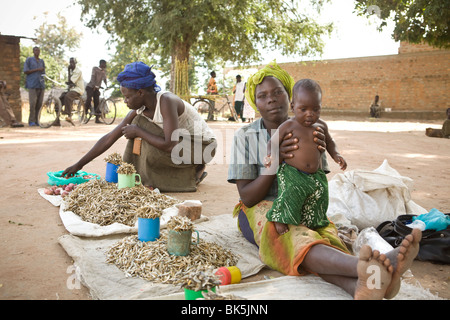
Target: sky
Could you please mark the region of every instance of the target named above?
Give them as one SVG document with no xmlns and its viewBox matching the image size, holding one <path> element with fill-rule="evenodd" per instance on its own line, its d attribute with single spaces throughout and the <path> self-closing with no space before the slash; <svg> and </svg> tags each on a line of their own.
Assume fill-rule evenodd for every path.
<svg viewBox="0 0 450 320">
<path fill-rule="evenodd" d="M 91 30 L 83 25 L 80 19 L 81 10 L 78 5 L 72 5 L 73 0 L 14 0 L 3 4 L 0 13 L 0 34 L 29 37 L 34 37 L 35 29 L 43 23 L 44 12 L 48 12 L 48 18 L 52 24 L 57 22 L 57 13 L 59 12 L 66 17 L 69 26 L 75 27 L 78 31 L 83 33 L 80 48 L 67 55 L 76 57 L 83 74 L 85 80 L 89 81 L 92 67 L 98 65 L 100 59 L 108 60 L 111 53 L 107 48 L 106 43 L 109 37 L 103 30 Z M 267 53 L 263 57 L 262 64 L 267 63 L 276 58 L 278 62 L 287 62 L 304 60 L 331 59 L 396 54 L 398 53 L 399 44 L 393 40 L 391 36 L 393 28 L 392 22 L 383 32 L 376 31 L 376 15 L 370 18 L 360 17 L 353 13 L 354 0 L 332 0 L 330 4 L 325 5 L 317 19 L 322 22 L 334 22 L 335 28 L 331 38 L 327 39 L 323 56 L 305 58 L 299 57 L 282 57 L 276 52 Z M 33 41 L 28 39 L 21 39 L 21 44 L 29 46 L 35 45 Z"/>
</svg>

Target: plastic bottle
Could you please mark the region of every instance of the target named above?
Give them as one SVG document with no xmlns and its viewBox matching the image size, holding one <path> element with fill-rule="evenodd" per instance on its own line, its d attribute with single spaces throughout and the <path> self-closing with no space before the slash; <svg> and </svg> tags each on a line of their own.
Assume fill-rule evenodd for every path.
<svg viewBox="0 0 450 320">
<path fill-rule="evenodd" d="M 215 274 L 219 276 L 221 283 L 221 285 L 225 285 L 239 283 L 241 280 L 241 274 L 240 269 L 235 266 L 232 266 L 228 267 L 220 267 L 220 268 L 216 270 Z"/>
</svg>

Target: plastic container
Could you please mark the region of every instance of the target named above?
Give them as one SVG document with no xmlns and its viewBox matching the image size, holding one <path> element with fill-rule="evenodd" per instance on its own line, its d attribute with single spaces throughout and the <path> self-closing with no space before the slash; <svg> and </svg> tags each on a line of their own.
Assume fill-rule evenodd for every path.
<svg viewBox="0 0 450 320">
<path fill-rule="evenodd" d="M 411 223 L 407 224 L 406 223 L 406 227 L 412 228 L 410 229 L 416 228 L 422 231 L 424 231 L 426 228 L 426 223 L 420 220 L 416 220 Z"/>
<path fill-rule="evenodd" d="M 122 188 L 133 187 L 141 184 L 141 179 L 140 175 L 136 173 L 130 174 L 120 174 L 119 172 L 118 177 L 118 188 L 120 189 Z M 137 182 L 136 180 L 136 176 L 137 177 L 139 178 Z"/>
<path fill-rule="evenodd" d="M 219 276 L 221 283 L 221 285 L 225 285 L 239 283 L 241 280 L 241 274 L 240 269 L 235 266 L 232 266 L 228 267 L 222 267 L 218 269 L 215 273 L 215 274 Z"/>
<path fill-rule="evenodd" d="M 193 230 L 197 235 L 197 241 L 192 243 L 192 230 L 187 230 L 178 232 L 173 230 L 169 230 L 168 233 L 167 246 L 167 250 L 169 254 L 179 256 L 185 256 L 189 255 L 190 251 L 190 246 L 199 244 L 199 234 L 197 230 Z"/>
<path fill-rule="evenodd" d="M 208 292 L 208 290 L 204 290 L 196 291 L 184 288 L 185 296 L 185 300 L 195 300 L 199 298 L 203 298 L 203 292 Z M 216 287 L 214 287 L 209 291 L 216 292 Z"/>
<path fill-rule="evenodd" d="M 68 178 L 64 177 L 62 177 L 62 173 L 65 171 L 63 170 L 55 172 L 47 172 L 47 176 L 49 177 L 47 183 L 50 185 L 58 185 L 56 186 L 66 185 L 70 183 L 79 184 L 84 183 L 92 179 L 98 179 L 102 178 L 98 175 L 93 173 L 88 173 L 84 171 L 79 171 L 77 172 L 75 177 Z"/>
<path fill-rule="evenodd" d="M 118 181 L 118 177 L 117 170 L 119 167 L 119 165 L 116 165 L 109 162 L 107 162 L 106 165 L 106 169 L 105 180 L 108 182 L 117 183 Z"/>
<path fill-rule="evenodd" d="M 138 239 L 143 242 L 153 241 L 157 240 L 160 236 L 160 218 L 151 219 L 138 217 Z"/>
<path fill-rule="evenodd" d="M 394 249 L 387 241 L 382 238 L 374 227 L 369 227 L 362 230 L 361 231 L 353 244 L 353 251 L 356 256 L 358 256 L 359 252 L 363 245 L 368 244 L 373 250 L 377 250 L 381 253 L 386 253 Z"/>
</svg>

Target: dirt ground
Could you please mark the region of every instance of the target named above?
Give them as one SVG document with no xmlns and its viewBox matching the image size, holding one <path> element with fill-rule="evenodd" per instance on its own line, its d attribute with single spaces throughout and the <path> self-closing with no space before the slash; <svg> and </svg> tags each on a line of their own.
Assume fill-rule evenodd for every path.
<svg viewBox="0 0 450 320">
<path fill-rule="evenodd" d="M 25 299 L 36 300 L 77 300 L 90 299 L 88 288 L 82 287 L 73 287 L 73 261 L 58 243 L 58 237 L 67 233 L 58 215 L 58 209 L 39 196 L 37 189 L 48 185 L 46 172 L 62 170 L 76 161 L 91 148 L 95 141 L 110 130 L 113 126 L 97 125 L 91 122 L 87 125 L 73 127 L 66 125 L 60 128 L 42 129 L 38 127 L 13 129 L 5 128 L 0 129 L 0 164 L 3 169 L 0 198 L 0 299 L 7 300 Z M 424 132 L 428 125 L 439 129 L 441 122 L 430 122 L 425 123 L 370 121 L 366 119 L 348 121 L 325 118 L 341 152 L 348 162 L 348 170 L 361 169 L 374 170 L 385 160 L 402 175 L 414 179 L 414 188 L 411 193 L 413 201 L 428 210 L 435 208 L 443 212 L 450 212 L 450 185 L 447 180 L 450 175 L 450 140 L 425 137 Z M 208 175 L 196 193 L 179 193 L 171 195 L 180 199 L 197 199 L 203 201 L 203 214 L 207 216 L 230 213 L 239 199 L 235 185 L 227 183 L 227 165 L 232 135 L 242 124 L 219 122 L 209 123 L 221 137 L 222 145 L 213 163 L 207 167 Z M 446 299 L 450 299 L 450 266 L 418 261 L 414 261 L 411 271 L 422 286 Z M 102 156 L 85 166 L 84 171 L 105 175 L 105 163 Z M 114 152 L 123 152 L 126 140 L 122 137 L 105 155 Z M 339 167 L 333 162 L 329 179 L 339 172 Z M 272 275 L 271 271 L 266 270 L 252 279 L 262 279 L 264 275 Z"/>
</svg>

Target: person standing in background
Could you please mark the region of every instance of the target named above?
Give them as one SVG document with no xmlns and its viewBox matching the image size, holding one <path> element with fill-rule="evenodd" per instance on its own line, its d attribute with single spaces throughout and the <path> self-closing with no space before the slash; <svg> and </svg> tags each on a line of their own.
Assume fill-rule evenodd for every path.
<svg viewBox="0 0 450 320">
<path fill-rule="evenodd" d="M 95 123 L 102 123 L 99 119 L 100 114 L 99 105 L 99 100 L 100 92 L 99 90 L 101 86 L 102 81 L 104 81 L 106 87 L 107 83 L 106 70 L 107 64 L 105 60 L 100 60 L 99 67 L 95 66 L 92 70 L 91 78 L 90 82 L 86 85 L 86 91 L 87 97 L 85 105 L 85 110 L 86 114 L 89 111 L 96 116 Z M 94 109 L 92 109 L 91 103 L 93 99 L 94 105 Z"/>
<path fill-rule="evenodd" d="M 218 95 L 218 91 L 217 84 L 215 79 L 216 75 L 215 70 L 210 73 L 211 78 L 209 80 L 207 87 L 207 94 L 210 95 Z M 214 120 L 215 100 L 216 99 L 211 99 L 210 102 L 210 108 L 208 112 L 208 115 L 207 120 L 209 121 Z"/>
<path fill-rule="evenodd" d="M 45 73 L 45 64 L 44 60 L 39 58 L 40 52 L 40 48 L 36 46 L 33 50 L 34 57 L 29 57 L 25 60 L 23 71 L 26 75 L 26 79 L 25 88 L 28 89 L 29 95 L 29 104 L 30 108 L 29 121 L 28 119 L 29 126 L 38 126 L 37 121 L 37 116 L 42 105 L 44 96 L 45 87 L 45 83 L 42 75 L 46 74 Z"/>
<path fill-rule="evenodd" d="M 207 93 L 213 95 L 218 94 L 218 90 L 215 78 L 216 76 L 215 70 L 210 73 L 211 78 L 209 80 L 207 88 Z"/>
<path fill-rule="evenodd" d="M 245 119 L 243 115 L 244 107 L 244 98 L 245 86 L 245 82 L 242 82 L 241 77 L 242 76 L 238 75 L 236 77 L 236 83 L 233 89 L 233 93 L 235 94 L 234 105 L 236 112 L 239 116 L 241 118 L 242 122 L 245 122 Z"/>
</svg>

